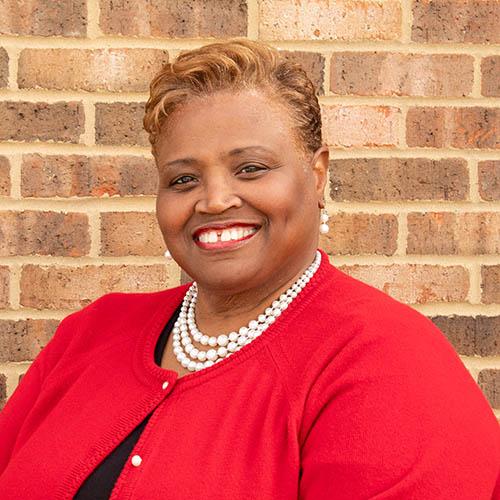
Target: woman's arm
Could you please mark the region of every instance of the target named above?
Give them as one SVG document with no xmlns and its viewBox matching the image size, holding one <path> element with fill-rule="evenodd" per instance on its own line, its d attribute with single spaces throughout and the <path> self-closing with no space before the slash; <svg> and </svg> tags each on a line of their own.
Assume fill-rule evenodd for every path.
<svg viewBox="0 0 500 500">
<path fill-rule="evenodd" d="M 488 500 L 499 497 L 494 492 L 500 467 L 500 430 L 486 399 L 442 333 L 425 319 L 394 334 L 362 334 L 335 356 L 318 378 L 309 397 L 310 403 L 304 417 L 301 450 L 300 500 L 412 499 L 439 499 Z"/>
<path fill-rule="evenodd" d="M 0 476 L 6 467 L 15 448 L 17 438 L 26 418 L 34 405 L 42 389 L 44 379 L 57 362 L 75 332 L 76 326 L 76 320 L 79 316 L 80 311 L 68 316 L 62 320 L 53 337 L 36 358 L 7 402 L 4 408 L 0 413 Z"/>
</svg>

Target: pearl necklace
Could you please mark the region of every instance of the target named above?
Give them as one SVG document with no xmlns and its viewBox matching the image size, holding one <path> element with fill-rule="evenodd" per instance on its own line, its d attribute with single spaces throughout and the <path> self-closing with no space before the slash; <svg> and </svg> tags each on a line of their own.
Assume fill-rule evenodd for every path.
<svg viewBox="0 0 500 500">
<path fill-rule="evenodd" d="M 321 255 L 318 250 L 313 262 L 290 288 L 276 300 L 255 320 L 251 320 L 248 325 L 230 333 L 216 336 L 208 336 L 199 331 L 195 318 L 195 309 L 197 298 L 197 285 L 195 281 L 188 290 L 183 300 L 180 313 L 173 329 L 173 351 L 179 363 L 190 371 L 198 371 L 221 361 L 259 336 L 273 323 L 299 294 L 314 275 L 321 262 Z M 198 349 L 193 344 L 191 338 L 203 345 L 211 348 L 207 351 Z"/>
</svg>

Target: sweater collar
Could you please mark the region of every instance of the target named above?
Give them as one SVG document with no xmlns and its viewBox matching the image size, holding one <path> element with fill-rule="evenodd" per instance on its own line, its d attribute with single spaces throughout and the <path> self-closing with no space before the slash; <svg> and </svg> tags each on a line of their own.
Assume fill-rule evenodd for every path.
<svg viewBox="0 0 500 500">
<path fill-rule="evenodd" d="M 329 262 L 328 256 L 324 251 L 320 250 L 322 258 L 320 266 L 311 280 L 298 296 L 272 325 L 267 328 L 261 335 L 222 361 L 204 369 L 179 377 L 177 372 L 162 368 L 155 363 L 154 352 L 156 344 L 164 327 L 181 303 L 187 290 L 191 283 L 152 294 L 157 298 L 157 304 L 153 313 L 138 336 L 134 355 L 133 368 L 135 374 L 141 382 L 148 386 L 160 386 L 167 381 L 171 384 L 175 383 L 177 392 L 182 387 L 188 387 L 202 383 L 225 372 L 251 356 L 266 345 L 273 337 L 286 330 L 293 320 L 314 298 L 319 291 L 329 280 L 335 269 Z"/>
</svg>

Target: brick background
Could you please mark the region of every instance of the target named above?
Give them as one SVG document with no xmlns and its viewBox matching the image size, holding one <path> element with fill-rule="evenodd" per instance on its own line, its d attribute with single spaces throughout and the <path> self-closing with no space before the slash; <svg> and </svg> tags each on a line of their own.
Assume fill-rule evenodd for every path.
<svg viewBox="0 0 500 500">
<path fill-rule="evenodd" d="M 338 267 L 427 315 L 446 335 L 500 417 L 499 377 L 500 293 L 499 225 L 500 211 L 500 105 L 499 0 L 311 0 L 219 0 L 183 2 L 87 0 L 33 0 L 26 2 L 3 0 L 0 11 L 0 315 L 0 408 L 12 393 L 23 373 L 53 334 L 61 318 L 107 292 L 159 290 L 179 283 L 180 269 L 163 259 L 164 246 L 155 218 L 156 170 L 142 122 L 150 79 L 162 65 L 187 49 L 237 35 L 264 40 L 281 49 L 283 56 L 302 65 L 317 88 L 322 108 L 324 139 L 331 151 L 327 204 L 331 217 L 329 234 L 321 237 L 321 245 Z"/>
</svg>

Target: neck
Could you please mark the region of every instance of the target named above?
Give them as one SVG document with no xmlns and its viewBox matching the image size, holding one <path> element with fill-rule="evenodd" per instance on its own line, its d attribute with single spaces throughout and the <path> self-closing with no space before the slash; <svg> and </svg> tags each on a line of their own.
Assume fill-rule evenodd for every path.
<svg viewBox="0 0 500 500">
<path fill-rule="evenodd" d="M 316 250 L 311 254 L 306 256 L 301 265 L 282 273 L 277 272 L 273 277 L 273 281 L 238 293 L 226 293 L 222 290 L 213 290 L 198 283 L 198 298 L 196 308 L 196 319 L 200 330 L 209 335 L 214 335 L 237 330 L 259 315 L 275 300 L 293 284 L 314 261 Z"/>
</svg>

